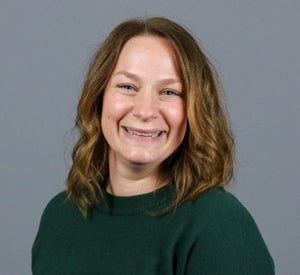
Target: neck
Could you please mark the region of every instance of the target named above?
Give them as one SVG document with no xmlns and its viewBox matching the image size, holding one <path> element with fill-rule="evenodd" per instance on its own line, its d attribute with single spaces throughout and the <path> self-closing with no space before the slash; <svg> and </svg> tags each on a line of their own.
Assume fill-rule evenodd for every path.
<svg viewBox="0 0 300 275">
<path fill-rule="evenodd" d="M 150 165 L 144 164 L 135 164 L 129 163 L 125 161 L 116 161 L 115 157 L 109 156 L 109 171 L 110 177 L 106 187 L 108 192 L 114 195 L 119 196 L 131 196 L 143 194 L 152 192 L 162 186 L 161 182 L 159 182 L 159 171 L 158 167 L 154 167 Z"/>
</svg>

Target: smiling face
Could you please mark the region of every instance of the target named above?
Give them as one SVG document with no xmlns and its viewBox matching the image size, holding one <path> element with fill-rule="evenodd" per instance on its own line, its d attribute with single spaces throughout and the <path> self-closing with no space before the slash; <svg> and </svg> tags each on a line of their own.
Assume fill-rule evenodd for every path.
<svg viewBox="0 0 300 275">
<path fill-rule="evenodd" d="M 124 46 L 104 92 L 101 122 L 103 134 L 109 145 L 109 166 L 116 166 L 119 162 L 127 164 L 152 165 L 156 168 L 176 150 L 184 138 L 187 123 L 182 81 L 179 74 L 178 67 L 174 52 L 167 39 L 144 35 L 131 38 Z"/>
</svg>

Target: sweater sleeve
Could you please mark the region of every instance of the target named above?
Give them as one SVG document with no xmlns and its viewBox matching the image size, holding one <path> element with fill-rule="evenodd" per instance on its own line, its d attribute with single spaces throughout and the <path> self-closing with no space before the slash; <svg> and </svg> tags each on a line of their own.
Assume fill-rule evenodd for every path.
<svg viewBox="0 0 300 275">
<path fill-rule="evenodd" d="M 63 246 L 66 242 L 59 234 L 65 230 L 65 224 L 69 221 L 67 221 L 69 214 L 70 210 L 70 204 L 67 200 L 66 192 L 61 192 L 53 198 L 51 200 L 47 205 L 43 212 L 40 222 L 39 228 L 32 247 L 32 260 L 31 258 L 32 272 L 34 274 L 49 274 L 50 270 L 47 272 L 44 271 L 49 267 L 45 263 L 51 262 L 51 260 L 56 258 L 57 250 L 57 246 Z M 54 269 L 55 271 L 56 264 L 53 263 L 51 270 L 51 274 L 55 274 Z"/>
<path fill-rule="evenodd" d="M 233 275 L 271 275 L 275 273 L 273 260 L 257 227 L 256 223 L 243 205 L 232 195 L 223 191 L 218 194 L 217 198 L 207 198 L 207 205 L 204 198 L 202 202 L 207 209 L 202 208 L 204 213 L 210 213 L 201 218 L 206 221 L 196 239 L 190 252 L 185 274 L 189 275 L 200 274 L 207 274 L 211 275 L 220 274 L 224 275 L 228 274 Z"/>
</svg>

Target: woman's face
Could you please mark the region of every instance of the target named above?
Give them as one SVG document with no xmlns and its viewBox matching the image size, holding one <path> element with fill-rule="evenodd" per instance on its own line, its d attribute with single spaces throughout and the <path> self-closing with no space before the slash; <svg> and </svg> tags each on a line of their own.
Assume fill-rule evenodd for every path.
<svg viewBox="0 0 300 275">
<path fill-rule="evenodd" d="M 167 40 L 159 37 L 145 35 L 133 37 L 124 45 L 105 90 L 104 95 L 101 122 L 103 133 L 110 147 L 109 158 L 110 165 L 115 165 L 119 162 L 130 164 L 150 164 L 157 167 L 174 152 L 181 143 L 185 135 L 187 123 L 183 92 L 183 85 L 178 70 L 177 62 L 172 48 Z"/>
</svg>

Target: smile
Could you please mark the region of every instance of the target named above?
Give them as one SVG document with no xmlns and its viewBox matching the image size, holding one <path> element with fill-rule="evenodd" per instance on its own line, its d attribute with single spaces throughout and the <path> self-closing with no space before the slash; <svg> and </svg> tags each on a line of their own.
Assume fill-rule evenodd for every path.
<svg viewBox="0 0 300 275">
<path fill-rule="evenodd" d="M 155 138 L 160 136 L 163 132 L 163 131 L 150 132 L 148 131 L 139 131 L 130 129 L 126 127 L 124 127 L 124 128 L 128 134 L 133 135 L 141 136 L 144 137 L 148 137 Z"/>
</svg>

